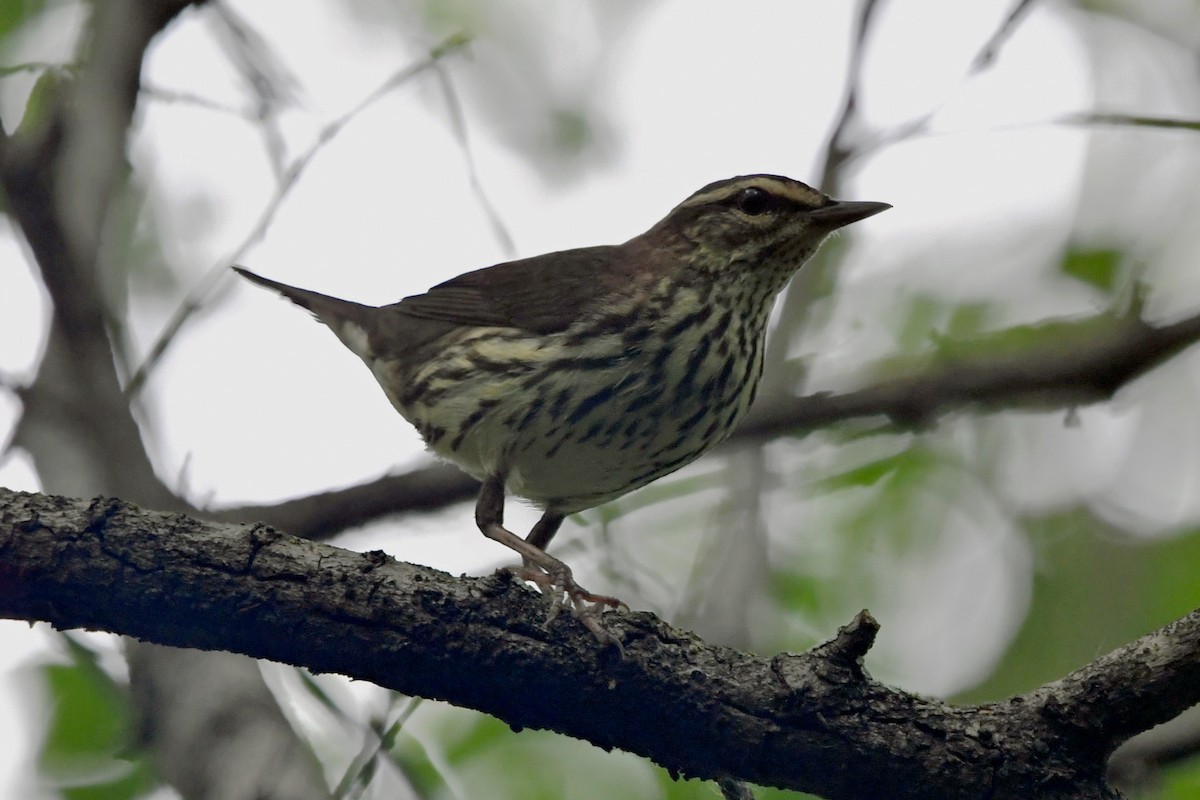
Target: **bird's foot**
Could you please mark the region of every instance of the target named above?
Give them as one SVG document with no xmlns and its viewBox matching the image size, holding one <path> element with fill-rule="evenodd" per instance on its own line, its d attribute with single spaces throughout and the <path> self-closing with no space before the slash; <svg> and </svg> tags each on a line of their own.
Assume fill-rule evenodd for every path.
<svg viewBox="0 0 1200 800">
<path fill-rule="evenodd" d="M 553 569 L 549 570 L 528 560 L 523 566 L 514 570 L 514 574 L 521 579 L 535 584 L 551 601 L 551 608 L 543 625 L 548 626 L 557 616 L 562 608 L 569 605 L 575 616 L 602 644 L 613 644 L 624 654 L 620 640 L 604 627 L 599 618 L 609 609 L 630 609 L 624 602 L 615 597 L 593 593 L 580 586 L 574 579 L 570 568 L 560 562 Z"/>
</svg>

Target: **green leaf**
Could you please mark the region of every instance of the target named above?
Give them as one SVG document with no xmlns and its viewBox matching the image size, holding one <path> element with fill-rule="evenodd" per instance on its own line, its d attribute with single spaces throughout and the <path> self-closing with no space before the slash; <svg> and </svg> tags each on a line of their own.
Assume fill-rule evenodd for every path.
<svg viewBox="0 0 1200 800">
<path fill-rule="evenodd" d="M 1112 294 L 1116 286 L 1122 260 L 1122 252 L 1114 250 L 1071 250 L 1065 256 L 1060 265 L 1061 272 L 1107 294 Z"/>
<path fill-rule="evenodd" d="M 64 68 L 46 69 L 36 81 L 27 102 L 15 135 L 26 135 L 36 139 L 40 134 L 42 129 L 53 116 L 53 111 L 64 86 L 73 78 L 71 70 Z"/>
<path fill-rule="evenodd" d="M 1142 800 L 1152 800 L 1157 797 L 1161 800 L 1194 800 L 1200 796 L 1200 758 L 1193 757 L 1187 760 L 1163 770 L 1162 775 L 1162 782 L 1159 794 L 1151 794 L 1143 797 Z"/>
<path fill-rule="evenodd" d="M 35 17 L 41 14 L 46 5 L 45 0 L 0 0 L 0 41 L 8 37 Z"/>
<path fill-rule="evenodd" d="M 68 800 L 127 800 L 145 793 L 158 784 L 145 761 L 130 751 L 132 723 L 132 714 L 125 692 L 98 664 L 94 653 L 76 640 L 63 635 L 73 663 L 44 665 L 39 669 L 51 703 L 51 716 L 39 754 L 38 765 L 42 776 Z"/>
<path fill-rule="evenodd" d="M 967 702 L 990 700 L 1024 692 L 1056 679 L 1110 651 L 1200 607 L 1200 581 L 1196 581 L 1196 565 L 1200 563 L 1200 531 L 1191 531 L 1171 538 L 1142 540 L 1112 529 L 1081 508 L 1031 521 L 1028 525 L 1037 560 L 1031 605 L 1020 631 L 992 675 L 986 681 L 958 699 Z"/>
<path fill-rule="evenodd" d="M 782 609 L 789 612 L 804 614 L 813 614 L 819 611 L 823 594 L 822 582 L 811 576 L 788 572 L 772 571 L 768 588 L 772 600 Z"/>
<path fill-rule="evenodd" d="M 929 449 L 917 444 L 897 453 L 812 481 L 813 490 L 833 491 L 874 486 L 887 478 L 902 478 L 904 485 L 900 492 L 907 493 L 915 483 L 923 482 L 940 461 L 939 457 Z"/>
<path fill-rule="evenodd" d="M 580 516 L 581 525 L 590 516 L 597 516 L 602 524 L 610 523 L 631 512 L 660 503 L 692 496 L 704 490 L 722 485 L 722 477 L 720 472 L 709 471 L 696 474 L 690 472 L 676 473 L 653 482 L 639 490 L 616 501 L 603 504 L 585 513 L 589 516 Z"/>
<path fill-rule="evenodd" d="M 920 352 L 928 349 L 931 337 L 937 329 L 946 312 L 945 301 L 929 295 L 919 294 L 912 297 L 907 306 L 905 315 L 897 334 L 898 350 L 907 353 Z"/>
<path fill-rule="evenodd" d="M 954 308 L 952 312 L 945 331 L 945 338 L 956 339 L 980 335 L 987 325 L 991 308 L 988 303 L 964 303 Z"/>
</svg>

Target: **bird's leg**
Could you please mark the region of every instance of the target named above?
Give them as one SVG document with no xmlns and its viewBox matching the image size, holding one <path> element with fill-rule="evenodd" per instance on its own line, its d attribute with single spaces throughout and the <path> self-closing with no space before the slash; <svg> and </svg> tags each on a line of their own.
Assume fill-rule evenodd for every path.
<svg viewBox="0 0 1200 800">
<path fill-rule="evenodd" d="M 564 515 L 546 511 L 535 525 L 526 538 L 527 542 L 541 550 L 545 551 L 549 543 L 561 526 L 564 519 Z"/>
<path fill-rule="evenodd" d="M 525 541 L 544 553 L 549 542 L 559 529 L 564 519 L 563 514 L 546 511 L 526 537 Z M 543 566 L 529 557 L 524 555 L 522 577 L 539 585 L 545 593 L 556 597 L 561 606 L 560 589 L 555 586 L 552 581 L 548 581 Z M 616 598 L 587 592 L 580 588 L 578 595 L 569 593 L 577 612 L 582 613 L 580 606 L 581 600 L 604 606 L 618 607 L 624 604 Z"/>
<path fill-rule="evenodd" d="M 575 582 L 571 569 L 564 562 L 546 553 L 541 546 L 549 542 L 564 519 L 561 514 L 546 512 L 530 533 L 528 539 L 522 539 L 503 526 L 504 492 L 503 479 L 489 478 L 484 482 L 477 501 L 475 513 L 477 525 L 485 536 L 521 554 L 524 567 L 518 574 L 522 578 L 537 584 L 544 592 L 553 596 L 553 606 L 547 622 L 553 619 L 564 602 L 564 597 L 569 598 L 573 609 L 582 623 L 603 643 L 616 642 L 615 638 L 595 619 L 605 606 L 618 607 L 624 604 L 618 599 L 589 592 Z"/>
<path fill-rule="evenodd" d="M 525 541 L 540 550 L 545 552 L 549 542 L 561 526 L 565 516 L 546 511 L 526 537 Z M 535 574 L 541 570 L 529 556 L 523 556 L 523 572 L 529 574 Z M 546 582 L 535 581 L 543 593 L 553 597 L 558 597 L 557 593 L 553 586 Z M 556 613 L 558 606 L 562 604 L 560 599 L 552 613 Z"/>
</svg>

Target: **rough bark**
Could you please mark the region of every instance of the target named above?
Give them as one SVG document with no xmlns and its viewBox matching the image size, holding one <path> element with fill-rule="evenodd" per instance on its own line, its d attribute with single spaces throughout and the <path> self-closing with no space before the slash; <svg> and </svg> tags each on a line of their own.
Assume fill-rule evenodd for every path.
<svg viewBox="0 0 1200 800">
<path fill-rule="evenodd" d="M 402 692 L 445 700 L 496 715 L 516 728 L 546 728 L 646 756 L 679 775 L 745 779 L 834 798 L 1116 798 L 1103 779 L 1106 759 L 1121 742 L 1200 701 L 1200 610 L 1119 649 L 1053 683 L 1001 702 L 960 708 L 893 689 L 872 680 L 862 665 L 878 626 L 865 611 L 828 643 L 807 653 L 769 658 L 710 645 L 645 613 L 609 614 L 605 623 L 623 639 L 624 655 L 600 645 L 565 613 L 546 626 L 546 601 L 504 576 L 457 579 L 428 568 L 396 562 L 381 552 L 357 553 L 293 537 L 263 525 L 213 524 L 182 515 L 147 512 L 118 500 L 81 501 L 0 490 L 0 616 L 118 632 L 167 645 L 226 650 L 364 679 Z"/>
</svg>

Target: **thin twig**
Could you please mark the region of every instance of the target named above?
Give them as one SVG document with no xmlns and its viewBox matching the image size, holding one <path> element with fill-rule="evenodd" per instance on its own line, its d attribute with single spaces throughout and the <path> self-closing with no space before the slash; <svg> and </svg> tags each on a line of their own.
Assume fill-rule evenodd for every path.
<svg viewBox="0 0 1200 800">
<path fill-rule="evenodd" d="M 248 120 L 257 120 L 257 115 L 251 111 L 224 104 L 207 97 L 195 93 L 161 87 L 143 83 L 140 90 L 142 95 L 150 99 L 167 103 L 176 103 L 193 105 L 208 110 L 227 114 Z"/>
<path fill-rule="evenodd" d="M 1001 24 L 988 39 L 972 61 L 967 74 L 975 74 L 991 66 L 1006 40 L 1011 37 L 1021 20 L 1031 8 L 1035 0 L 1018 0 L 1014 5 Z"/>
<path fill-rule="evenodd" d="M 790 343 L 796 338 L 807 321 L 813 305 L 830 289 L 830 266 L 837 259 L 830 244 L 825 246 L 792 280 L 785 291 L 780 307 L 778 324 L 771 333 L 766 352 L 768 382 L 763 388 L 764 396 L 778 395 L 793 389 L 791 377 L 784 368 Z M 861 148 L 861 144 L 850 145 L 848 141 L 849 131 L 858 129 L 858 98 L 861 87 L 862 68 L 868 40 L 878 6 L 878 0 L 862 0 L 858 10 L 845 79 L 845 97 L 841 110 L 826 142 L 819 186 L 821 190 L 835 197 L 840 195 L 841 177 L 845 166 Z"/>
<path fill-rule="evenodd" d="M 0 78 L 7 77 L 16 74 L 28 72 L 42 72 L 59 69 L 68 65 L 47 62 L 24 62 L 18 64 L 0 67 Z"/>
<path fill-rule="evenodd" d="M 866 46 L 879 0 L 863 0 L 859 10 L 845 79 L 846 91 L 841 111 L 827 141 L 820 185 L 822 190 L 834 194 L 838 193 L 843 165 L 855 150 L 845 142 L 849 131 L 855 128 L 858 120 L 858 97 L 861 90 L 862 68 L 866 52 Z"/>
<path fill-rule="evenodd" d="M 235 66 L 243 76 L 257 102 L 253 117 L 260 123 L 259 128 L 277 180 L 284 174 L 286 159 L 286 147 L 282 131 L 279 126 L 279 108 L 289 101 L 294 102 L 299 94 L 299 82 L 265 39 L 224 2 L 213 4 L 215 14 L 207 19 L 219 22 L 218 41 L 224 44 Z"/>
<path fill-rule="evenodd" d="M 1032 7 L 1034 0 L 1016 0 L 1014 6 L 977 52 L 962 77 L 962 83 L 993 65 L 1002 47 L 1013 35 Z M 845 162 L 850 163 L 867 154 L 877 152 L 896 143 L 928 133 L 928 128 L 933 119 L 943 108 L 945 102 L 939 102 L 921 114 L 892 128 L 864 143 L 856 150 L 846 155 Z"/>
<path fill-rule="evenodd" d="M 488 219 L 493 231 L 507 257 L 512 258 L 516 253 L 516 248 L 511 234 L 484 190 L 468 139 L 465 118 L 460 101 L 447 73 L 441 64 L 436 64 L 433 69 L 446 101 L 451 129 L 460 147 L 467 170 L 471 189 Z"/>
<path fill-rule="evenodd" d="M 1111 112 L 1097 112 L 1079 111 L 1042 119 L 991 125 L 988 130 L 992 133 L 999 133 L 1030 130 L 1042 127 L 1062 125 L 1080 127 L 1134 127 L 1149 131 L 1179 131 L 1200 132 L 1200 120 L 1149 116 Z M 919 139 L 929 139 L 959 135 L 961 131 L 948 129 L 930 130 L 927 126 L 928 119 L 923 117 L 895 127 L 847 157 L 847 164 L 904 141 Z"/>
<path fill-rule="evenodd" d="M 351 797 L 350 793 L 355 787 L 359 787 L 359 797 L 372 780 L 372 773 L 379 759 L 380 754 L 391 749 L 394 745 L 395 739 L 405 724 L 422 703 L 422 699 L 418 697 L 407 697 L 408 701 L 392 723 L 378 731 L 373 727 L 367 728 L 373 736 L 364 746 L 362 750 L 351 763 L 332 793 L 335 800 Z M 398 699 L 405 696 L 392 691 L 384 718 L 384 722 Z"/>
<path fill-rule="evenodd" d="M 1125 126 L 1177 130 L 1200 131 L 1200 120 L 1103 112 L 1077 112 L 1053 118 L 1050 122 L 1057 124 L 1085 126 Z"/>
<path fill-rule="evenodd" d="M 251 230 L 231 252 L 216 261 L 185 297 L 156 340 L 143 363 L 132 377 L 125 390 L 126 398 L 133 398 L 143 387 L 150 373 L 158 364 L 180 330 L 193 314 L 204 306 L 215 289 L 228 273 L 228 266 L 238 261 L 249 249 L 263 238 L 273 222 L 280 208 L 301 175 L 316 155 L 355 117 L 390 91 L 416 76 L 432 68 L 442 59 L 469 43 L 469 38 L 460 34 L 449 38 L 433 49 L 428 57 L 395 73 L 352 108 L 326 125 L 306 151 L 297 156 L 280 178 L 274 195 Z"/>
</svg>

